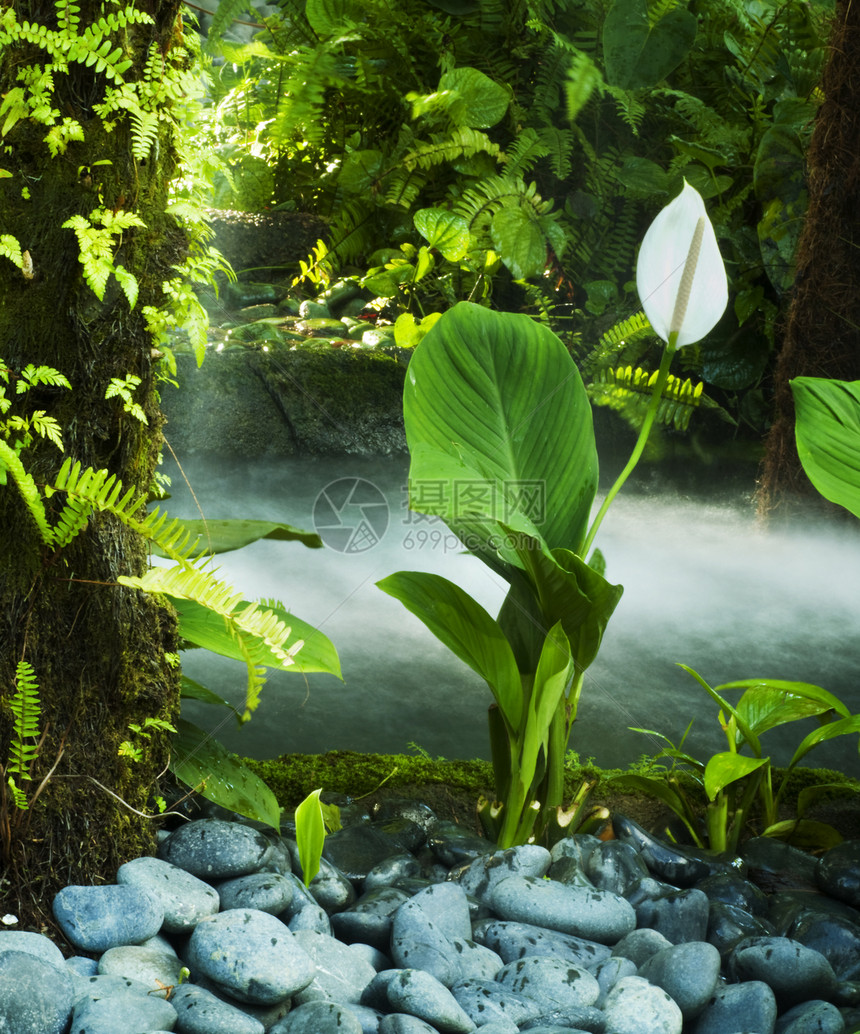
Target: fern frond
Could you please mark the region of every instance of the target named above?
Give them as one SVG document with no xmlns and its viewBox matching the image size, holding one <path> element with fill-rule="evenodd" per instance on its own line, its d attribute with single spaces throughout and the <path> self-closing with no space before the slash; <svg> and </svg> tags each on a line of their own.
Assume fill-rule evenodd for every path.
<svg viewBox="0 0 860 1034">
<path fill-rule="evenodd" d="M 587 389 L 590 397 L 595 404 L 608 406 L 619 412 L 635 427 L 640 427 L 646 411 L 651 401 L 652 393 L 658 374 L 627 366 L 598 371 L 594 379 Z M 670 374 L 662 393 L 661 401 L 657 409 L 656 420 L 659 424 L 674 426 L 678 430 L 687 430 L 693 411 L 700 405 L 703 389 L 703 382 L 694 383 L 688 378 L 683 380 Z"/>
<path fill-rule="evenodd" d="M 10 474 L 15 482 L 19 492 L 39 531 L 45 544 L 50 545 L 53 541 L 53 532 L 48 523 L 45 506 L 33 477 L 25 468 L 18 455 L 7 443 L 0 439 L 0 475 Z M 5 475 L 0 480 L 5 483 Z"/>
<path fill-rule="evenodd" d="M 13 730 L 9 750 L 9 759 L 6 768 L 6 775 L 16 775 L 26 780 L 30 780 L 30 769 L 38 754 L 38 744 L 25 742 L 29 740 L 38 740 L 40 735 L 39 724 L 41 716 L 41 705 L 39 695 L 39 689 L 34 670 L 28 662 L 22 660 L 17 663 L 15 677 L 16 689 L 9 702 L 9 706 L 13 716 Z"/>
<path fill-rule="evenodd" d="M 632 344 L 648 338 L 656 336 L 648 320 L 643 311 L 639 311 L 628 318 L 619 321 L 601 335 L 598 344 L 583 361 L 581 365 L 583 373 L 589 374 L 598 369 L 605 368 Z"/>
</svg>

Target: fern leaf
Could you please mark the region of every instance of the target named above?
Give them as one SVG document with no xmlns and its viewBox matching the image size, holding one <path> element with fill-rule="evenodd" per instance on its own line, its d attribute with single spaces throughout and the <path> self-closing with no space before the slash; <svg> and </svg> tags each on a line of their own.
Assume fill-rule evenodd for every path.
<svg viewBox="0 0 860 1034">
<path fill-rule="evenodd" d="M 657 373 L 627 366 L 599 371 L 588 390 L 590 396 L 596 405 L 605 405 L 618 411 L 638 429 L 650 404 Z M 703 389 L 703 382 L 693 383 L 689 378 L 684 380 L 670 374 L 663 390 L 656 417 L 658 423 L 680 430 L 687 430 L 693 411 L 700 405 Z"/>
<path fill-rule="evenodd" d="M 10 700 L 9 705 L 13 715 L 13 731 L 9 749 L 9 759 L 6 769 L 7 775 L 16 775 L 26 780 L 30 780 L 30 769 L 38 754 L 38 744 L 24 741 L 38 739 L 40 734 L 39 723 L 41 712 L 39 689 L 34 670 L 28 662 L 21 660 L 16 667 L 16 689 Z"/>
<path fill-rule="evenodd" d="M 38 529 L 45 544 L 50 545 L 53 541 L 53 532 L 48 523 L 45 506 L 36 483 L 21 461 L 17 454 L 10 446 L 0 439 L 0 473 L 7 472 L 11 475 L 17 486 L 20 494 Z"/>
</svg>

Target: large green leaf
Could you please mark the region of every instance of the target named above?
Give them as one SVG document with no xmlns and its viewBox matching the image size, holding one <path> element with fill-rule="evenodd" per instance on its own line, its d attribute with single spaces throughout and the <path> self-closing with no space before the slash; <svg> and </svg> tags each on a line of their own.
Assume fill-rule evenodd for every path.
<svg viewBox="0 0 860 1034">
<path fill-rule="evenodd" d="M 177 732 L 172 739 L 172 755 L 170 767 L 176 777 L 207 799 L 223 807 L 249 818 L 266 823 L 278 831 L 280 827 L 280 808 L 274 795 L 264 782 L 232 755 L 212 736 L 186 720 L 180 719 L 176 722 Z"/>
<path fill-rule="evenodd" d="M 323 788 L 319 788 L 308 795 L 297 807 L 295 811 L 296 836 L 299 856 L 302 872 L 303 881 L 308 887 L 319 871 L 321 858 L 325 840 L 325 827 L 320 796 Z"/>
<path fill-rule="evenodd" d="M 855 734 L 860 734 L 860 714 L 848 717 L 844 717 L 813 730 L 803 740 L 796 750 L 788 767 L 793 768 L 810 751 L 819 744 L 842 735 Z M 857 743 L 860 750 L 860 736 Z"/>
<path fill-rule="evenodd" d="M 536 275 L 542 271 L 547 262 L 547 244 L 545 235 L 539 221 L 528 206 L 501 208 L 493 217 L 491 225 L 491 235 L 494 247 L 515 279 L 520 280 Z"/>
<path fill-rule="evenodd" d="M 820 687 L 805 683 L 776 680 L 744 680 L 715 687 L 718 693 L 733 689 L 746 689 L 737 705 L 737 711 L 757 737 L 769 730 L 786 723 L 823 714 L 831 709 L 846 717 L 851 713 L 837 697 Z"/>
<path fill-rule="evenodd" d="M 728 785 L 749 775 L 753 772 L 769 764 L 769 758 L 754 758 L 738 754 L 734 752 L 722 752 L 712 756 L 706 764 L 704 775 L 704 787 L 709 800 L 713 801 L 718 793 Z"/>
<path fill-rule="evenodd" d="M 404 419 L 410 451 L 410 505 L 418 511 L 440 515 L 456 533 L 481 534 L 481 522 L 495 523 L 499 541 L 505 541 L 501 522 L 514 530 L 541 537 L 549 548 L 563 547 L 577 553 L 582 545 L 597 484 L 597 461 L 590 406 L 577 368 L 560 339 L 525 315 L 501 314 L 464 301 L 446 312 L 419 344 L 409 366 L 404 393 Z M 499 552 L 491 542 L 485 549 L 475 548 L 485 559 Z"/>
<path fill-rule="evenodd" d="M 697 31 L 697 18 L 681 7 L 673 7 L 653 24 L 649 21 L 647 0 L 615 0 L 604 21 L 603 30 L 604 57 L 607 81 L 612 85 L 628 89 L 651 87 L 667 77 L 684 59 L 692 47 Z"/>
<path fill-rule="evenodd" d="M 425 238 L 430 246 L 439 250 L 445 259 L 452 261 L 458 261 L 466 255 L 471 241 L 471 236 L 468 224 L 464 217 L 446 209 L 431 208 L 418 210 L 413 217 L 415 227 Z"/>
<path fill-rule="evenodd" d="M 817 490 L 828 500 L 842 506 L 860 519 L 860 381 L 849 382 L 809 377 L 798 377 L 791 381 L 797 417 L 796 438 L 799 457 L 806 473 Z"/>
<path fill-rule="evenodd" d="M 455 96 L 449 109 L 453 119 L 457 124 L 478 129 L 485 129 L 496 125 L 503 117 L 510 103 L 511 95 L 509 89 L 496 82 L 477 69 L 470 67 L 460 67 L 446 72 L 440 77 L 439 88 L 440 93 L 450 92 Z"/>
<path fill-rule="evenodd" d="M 183 528 L 190 532 L 192 539 L 197 536 L 201 547 L 214 554 L 227 552 L 238 549 L 262 539 L 286 541 L 299 541 L 309 548 L 322 548 L 322 540 L 316 533 L 304 530 L 283 522 L 278 522 L 242 519 L 188 520 L 182 519 Z M 160 556 L 168 556 L 153 542 L 153 553 Z"/>
<path fill-rule="evenodd" d="M 329 639 L 316 628 L 285 610 L 274 601 L 264 601 L 265 609 L 270 610 L 291 629 L 290 643 L 302 638 L 304 644 L 295 656 L 293 664 L 285 667 L 275 653 L 263 650 L 259 655 L 259 662 L 278 669 L 305 673 L 324 672 L 342 678 L 340 664 L 336 649 Z M 245 659 L 225 619 L 219 614 L 194 601 L 176 597 L 169 597 L 178 614 L 180 635 L 189 642 L 223 656 L 241 661 Z M 236 609 L 240 612 L 252 604 L 246 602 Z"/>
<path fill-rule="evenodd" d="M 443 644 L 487 681 L 510 729 L 518 729 L 522 714 L 522 692 L 520 675 L 510 646 L 497 622 L 463 590 L 445 578 L 431 573 L 400 571 L 376 583 L 385 592 L 398 599 L 429 628 Z"/>
</svg>

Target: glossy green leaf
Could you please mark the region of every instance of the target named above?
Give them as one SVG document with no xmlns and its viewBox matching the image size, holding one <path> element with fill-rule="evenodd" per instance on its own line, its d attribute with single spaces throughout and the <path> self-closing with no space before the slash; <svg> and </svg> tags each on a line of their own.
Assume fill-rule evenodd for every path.
<svg viewBox="0 0 860 1034">
<path fill-rule="evenodd" d="M 575 364 L 560 339 L 525 315 L 500 314 L 470 303 L 460 303 L 445 313 L 419 345 L 411 359 L 404 391 L 404 419 L 410 451 L 410 504 L 416 511 L 440 515 L 457 534 L 483 536 L 484 547 L 474 541 L 467 544 L 491 563 L 498 553 L 486 540 L 492 533 L 504 540 L 501 522 L 515 530 L 542 537 L 549 547 L 565 547 L 576 553 L 581 546 L 597 484 L 597 462 L 590 405 Z"/>
<path fill-rule="evenodd" d="M 769 758 L 754 758 L 731 752 L 724 752 L 713 755 L 707 762 L 704 773 L 704 787 L 709 800 L 713 801 L 719 792 L 731 783 L 744 778 L 753 772 L 769 764 Z"/>
<path fill-rule="evenodd" d="M 320 631 L 277 605 L 269 605 L 269 601 L 265 601 L 265 608 L 273 611 L 291 630 L 291 643 L 301 638 L 305 643 L 295 656 L 293 664 L 282 668 L 280 659 L 271 652 L 263 654 L 260 662 L 281 670 L 306 673 L 323 672 L 342 677 L 337 651 L 329 639 Z M 182 637 L 195 645 L 229 658 L 241 661 L 245 659 L 222 616 L 194 601 L 170 596 L 179 618 L 179 632 Z"/>
<path fill-rule="evenodd" d="M 191 533 L 191 538 L 198 537 L 198 546 L 214 554 L 223 553 L 238 549 L 262 539 L 285 541 L 298 541 L 310 548 L 322 548 L 322 541 L 318 534 L 281 522 L 241 519 L 219 519 L 211 520 L 183 519 L 181 525 Z M 153 543 L 153 553 L 160 556 L 167 556 Z"/>
<path fill-rule="evenodd" d="M 808 851 L 821 852 L 837 845 L 843 841 L 842 835 L 833 827 L 828 824 L 812 820 L 801 819 L 782 821 L 769 826 L 763 830 L 762 835 L 786 841 L 798 848 Z"/>
<path fill-rule="evenodd" d="M 446 209 L 433 208 L 417 210 L 413 218 L 415 227 L 427 241 L 430 247 L 437 248 L 448 261 L 458 261 L 466 255 L 471 239 L 468 223 L 464 217 Z"/>
<path fill-rule="evenodd" d="M 652 25 L 649 19 L 647 0 L 615 0 L 603 23 L 603 42 L 606 77 L 610 84 L 625 89 L 636 89 L 654 86 L 669 75 L 687 56 L 695 40 L 698 24 L 695 16 L 681 7 L 672 8 Z"/>
<path fill-rule="evenodd" d="M 177 732 L 172 739 L 171 771 L 181 781 L 212 802 L 246 817 L 266 823 L 276 830 L 280 829 L 280 808 L 274 795 L 264 782 L 224 748 L 214 737 L 186 720 L 178 719 Z"/>
<path fill-rule="evenodd" d="M 796 438 L 799 457 L 806 473 L 817 490 L 828 500 L 842 506 L 860 519 L 860 381 L 851 382 L 799 376 L 790 382 L 796 409 Z"/>
<path fill-rule="evenodd" d="M 706 682 L 700 675 L 687 665 L 681 663 L 677 665 L 690 674 L 718 705 L 725 714 L 734 718 L 743 741 L 752 749 L 757 756 L 761 757 L 761 745 L 758 737 L 746 720 L 729 701 Z"/>
<path fill-rule="evenodd" d="M 717 692 L 723 693 L 728 690 L 746 689 L 736 706 L 738 713 L 757 736 L 786 723 L 823 714 L 831 709 L 846 717 L 851 713 L 837 697 L 820 687 L 805 683 L 776 680 L 743 680 L 717 687 Z"/>
<path fill-rule="evenodd" d="M 476 129 L 485 129 L 496 125 L 504 116 L 510 103 L 511 95 L 509 90 L 477 69 L 468 66 L 450 70 L 440 77 L 439 92 L 451 91 L 460 103 L 452 107 L 451 114 L 457 124 Z"/>
<path fill-rule="evenodd" d="M 458 586 L 441 576 L 430 573 L 400 571 L 376 583 L 380 589 L 399 600 L 428 627 L 438 639 L 488 683 L 508 725 L 515 730 L 520 725 L 522 713 L 522 695 L 520 675 L 510 646 L 497 622 L 474 600 Z"/>
<path fill-rule="evenodd" d="M 529 786 L 534 775 L 541 752 L 546 753 L 550 732 L 550 726 L 566 689 L 569 685 L 576 672 L 568 643 L 559 621 L 548 632 L 545 639 L 525 712 L 525 727 L 518 743 L 520 750 L 520 770 L 523 788 Z"/>
<path fill-rule="evenodd" d="M 194 699 L 213 706 L 223 706 L 232 710 L 236 717 L 240 718 L 239 712 L 227 701 L 206 687 L 182 673 L 180 688 L 180 695 L 182 699 Z"/>
<path fill-rule="evenodd" d="M 500 255 L 504 264 L 510 271 L 515 280 L 521 280 L 539 274 L 547 263 L 547 244 L 545 235 L 538 221 L 527 207 L 501 208 L 493 217 L 491 225 L 491 235 L 494 248 Z"/>
<path fill-rule="evenodd" d="M 803 740 L 796 750 L 788 767 L 792 768 L 816 746 L 821 743 L 840 736 L 855 733 L 860 734 L 860 714 L 849 717 L 844 717 L 813 730 Z M 860 749 L 860 739 L 858 739 L 858 749 Z"/>
<path fill-rule="evenodd" d="M 307 887 L 319 871 L 325 839 L 325 827 L 322 806 L 319 798 L 323 788 L 320 788 L 309 794 L 296 808 L 295 817 L 297 845 L 304 883 Z"/>
</svg>

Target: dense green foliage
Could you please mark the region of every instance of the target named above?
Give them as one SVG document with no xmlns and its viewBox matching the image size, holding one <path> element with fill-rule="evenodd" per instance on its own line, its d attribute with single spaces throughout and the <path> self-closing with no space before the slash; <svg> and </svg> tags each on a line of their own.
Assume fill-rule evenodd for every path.
<svg viewBox="0 0 860 1034">
<path fill-rule="evenodd" d="M 637 243 L 652 213 L 679 190 L 684 176 L 708 201 L 734 289 L 734 307 L 714 334 L 683 357 L 688 369 L 709 385 L 705 395 L 679 395 L 672 421 L 684 427 L 694 405 L 721 403 L 734 417 L 762 426 L 761 378 L 767 367 L 780 298 L 792 281 L 792 256 L 805 200 L 803 152 L 818 99 L 816 85 L 825 56 L 822 34 L 829 7 L 790 0 L 711 0 L 686 6 L 672 0 L 587 0 L 574 4 L 542 0 L 447 0 L 443 3 L 333 0 L 284 0 L 250 46 L 223 46 L 228 59 L 216 78 L 210 141 L 228 164 L 214 198 L 222 207 L 290 206 L 327 217 L 331 232 L 303 268 L 306 279 L 328 281 L 335 273 L 354 272 L 379 299 L 419 316 L 465 299 L 536 313 L 561 328 L 590 381 L 593 400 L 616 407 L 636 423 L 646 371 L 657 366 L 653 334 L 639 324 L 636 333 L 605 333 L 637 311 L 631 281 Z M 234 0 L 220 4 L 210 43 L 247 5 Z"/>
</svg>

